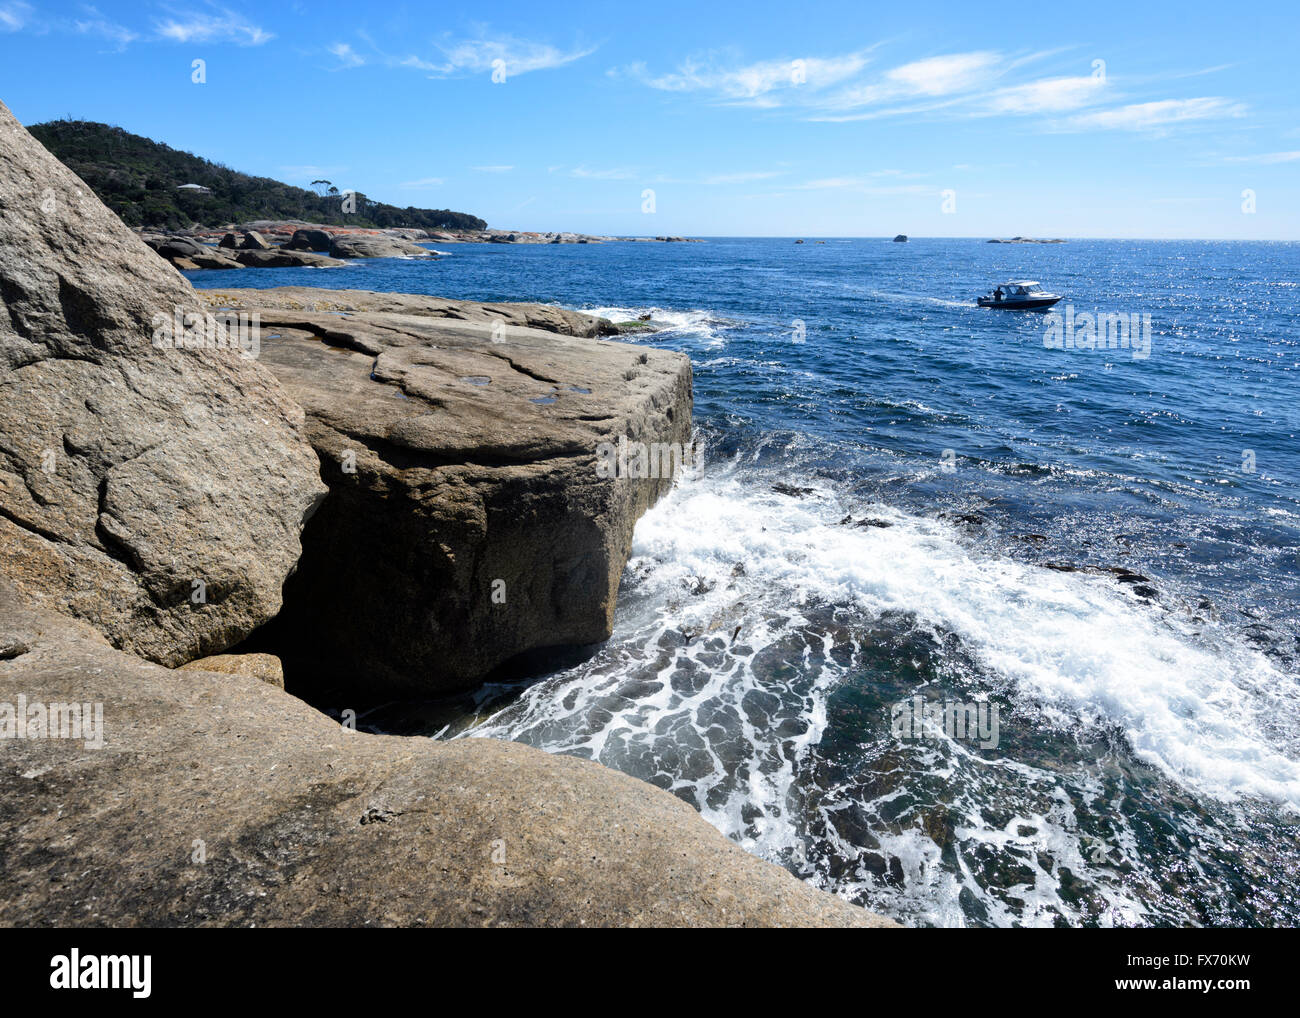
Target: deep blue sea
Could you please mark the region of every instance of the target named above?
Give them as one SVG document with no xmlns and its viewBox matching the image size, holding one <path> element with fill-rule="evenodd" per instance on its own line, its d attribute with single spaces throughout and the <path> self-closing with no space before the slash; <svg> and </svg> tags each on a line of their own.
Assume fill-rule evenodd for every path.
<svg viewBox="0 0 1300 1018">
<path fill-rule="evenodd" d="M 417 708 L 427 732 L 441 738 L 493 736 L 590 757 L 671 790 L 742 846 L 846 898 L 914 925 L 1300 924 L 1300 307 L 1300 243 L 1074 241 L 1059 245 L 994 245 L 971 239 L 806 239 L 551 246 L 449 245 L 438 262 L 371 260 L 338 268 L 189 273 L 197 287 L 305 285 L 398 291 L 477 300 L 548 302 L 630 320 L 648 312 L 665 330 L 629 340 L 684 351 L 694 362 L 697 430 L 706 458 L 638 524 L 612 639 L 586 662 L 527 683 Z M 1075 315 L 1149 315 L 1149 349 L 1048 348 L 1046 316 L 978 309 L 974 298 L 1005 279 L 1039 279 Z M 979 738 L 911 710 L 919 703 L 997 718 L 997 738 Z"/>
</svg>

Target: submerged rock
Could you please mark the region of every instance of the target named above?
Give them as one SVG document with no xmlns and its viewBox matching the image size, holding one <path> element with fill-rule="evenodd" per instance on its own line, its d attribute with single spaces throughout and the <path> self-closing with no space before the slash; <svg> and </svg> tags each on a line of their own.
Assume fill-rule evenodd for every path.
<svg viewBox="0 0 1300 1018">
<path fill-rule="evenodd" d="M 89 621 L 117 646 L 170 666 L 228 648 L 279 611 L 282 584 L 300 554 L 299 535 L 305 517 L 323 494 L 316 458 L 302 433 L 303 415 L 268 371 L 226 344 L 224 332 L 199 338 L 205 348 L 175 348 L 173 326 L 181 314 L 201 320 L 205 308 L 184 278 L 155 255 L 0 105 L 0 278 L 7 314 L 0 317 L 0 566 L 36 604 Z"/>
</svg>

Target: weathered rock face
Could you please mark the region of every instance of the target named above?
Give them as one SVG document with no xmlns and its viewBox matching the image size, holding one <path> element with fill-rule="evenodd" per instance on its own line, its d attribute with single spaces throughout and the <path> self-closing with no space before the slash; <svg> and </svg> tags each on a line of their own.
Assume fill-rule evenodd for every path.
<svg viewBox="0 0 1300 1018">
<path fill-rule="evenodd" d="M 678 463 L 689 455 L 691 397 L 690 362 L 682 354 L 520 328 L 384 312 L 334 314 L 282 310 L 260 304 L 264 292 L 211 291 L 208 299 L 258 310 L 265 335 L 261 358 L 308 414 L 307 429 L 331 493 L 304 533 L 304 555 L 285 592 L 285 646 L 272 647 L 318 682 L 354 695 L 422 695 L 476 685 L 493 669 L 526 652 L 591 644 L 607 638 L 635 521 L 672 482 L 672 463 L 649 478 L 602 478 L 596 461 L 601 444 L 677 446 Z"/>
<path fill-rule="evenodd" d="M 209 672 L 253 677 L 282 689 L 284 685 L 284 680 L 282 664 L 274 655 L 261 653 L 245 653 L 241 654 L 223 654 L 200 658 L 181 666 L 182 671 L 196 670 Z"/>
<path fill-rule="evenodd" d="M 255 231 L 249 231 L 244 233 L 240 248 L 244 250 L 271 250 L 272 244 L 268 241 L 259 233 Z"/>
<path fill-rule="evenodd" d="M 0 704 L 102 704 L 103 748 L 86 748 L 86 738 L 4 738 L 0 747 L 0 926 L 201 925 L 587 925 L 753 925 L 882 926 L 890 923 L 807 885 L 739 849 L 669 793 L 587 761 L 482 738 L 445 743 L 351 732 L 258 678 L 187 670 L 181 675 L 115 651 L 79 622 L 19 607 L 0 577 L 0 687 Z"/>
<path fill-rule="evenodd" d="M 301 523 L 323 494 L 316 459 L 302 433 L 302 414 L 267 371 L 234 350 L 157 348 L 176 316 L 205 310 L 188 283 L 135 236 L 0 106 L 0 286 L 6 312 L 0 319 L 0 566 L 37 604 L 90 621 L 117 646 L 170 665 L 227 648 L 279 610 L 282 584 L 299 555 Z"/>
<path fill-rule="evenodd" d="M 430 250 L 412 242 L 396 237 L 355 235 L 334 235 L 329 246 L 329 254 L 336 258 L 381 258 L 388 257 L 411 258 L 421 258 L 434 257 Z"/>
</svg>

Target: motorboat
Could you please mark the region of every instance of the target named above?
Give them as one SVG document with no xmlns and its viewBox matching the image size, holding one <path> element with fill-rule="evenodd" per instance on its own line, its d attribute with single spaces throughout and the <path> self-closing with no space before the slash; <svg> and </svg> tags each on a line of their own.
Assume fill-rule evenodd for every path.
<svg viewBox="0 0 1300 1018">
<path fill-rule="evenodd" d="M 988 295 L 979 297 L 977 301 L 979 306 L 1007 310 L 1043 310 L 1052 306 L 1061 300 L 1062 296 L 1046 292 L 1039 282 L 1030 280 L 1017 280 L 1003 283 Z"/>
</svg>

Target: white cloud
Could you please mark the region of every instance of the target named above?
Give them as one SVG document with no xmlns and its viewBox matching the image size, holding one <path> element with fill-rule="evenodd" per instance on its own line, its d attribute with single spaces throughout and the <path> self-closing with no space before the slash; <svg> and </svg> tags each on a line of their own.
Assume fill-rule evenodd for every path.
<svg viewBox="0 0 1300 1018">
<path fill-rule="evenodd" d="M 96 8 L 87 6 L 85 10 L 88 17 L 84 19 L 74 19 L 72 23 L 75 30 L 78 34 L 99 36 L 113 43 L 121 50 L 140 37 L 137 32 L 104 18 Z"/>
<path fill-rule="evenodd" d="M 1241 156 L 1232 156 L 1223 158 L 1225 162 L 1234 163 L 1248 163 L 1268 165 L 1300 161 L 1300 151 L 1287 151 Z"/>
<path fill-rule="evenodd" d="M 33 11 L 32 5 L 22 2 L 11 2 L 9 3 L 0 3 L 0 31 L 11 32 L 18 31 L 30 24 Z"/>
<path fill-rule="evenodd" d="M 1105 88 L 1105 79 L 1088 75 L 1049 78 L 1001 89 L 991 94 L 987 106 L 993 112 L 1015 114 L 1031 114 L 1065 112 L 1099 101 Z"/>
<path fill-rule="evenodd" d="M 487 72 L 501 66 L 507 78 L 539 70 L 551 69 L 569 64 L 594 52 L 597 47 L 564 51 L 548 44 L 503 35 L 493 38 L 480 37 L 476 39 L 436 44 L 444 58 L 443 64 L 419 62 L 414 58 L 408 58 L 413 64 L 442 76 L 464 73 Z"/>
<path fill-rule="evenodd" d="M 925 96 L 942 96 L 972 89 L 986 81 L 1001 59 L 1000 55 L 993 52 L 982 51 L 927 58 L 892 69 L 885 76 L 887 83 L 905 94 Z"/>
<path fill-rule="evenodd" d="M 642 63 L 630 65 L 623 72 L 658 90 L 678 92 L 710 92 L 723 101 L 763 106 L 780 105 L 773 93 L 805 91 L 814 92 L 850 79 L 861 72 L 869 62 L 866 50 L 833 57 L 810 57 L 768 60 L 737 67 L 720 67 L 714 54 L 688 59 L 674 72 L 657 76 L 649 74 Z"/>
<path fill-rule="evenodd" d="M 356 67 L 365 64 L 366 60 L 347 43 L 336 43 L 328 47 L 328 51 L 340 60 L 341 64 L 340 69 Z"/>
<path fill-rule="evenodd" d="M 1196 121 L 1244 116 L 1246 110 L 1243 105 L 1222 97 L 1198 97 L 1190 99 L 1172 99 L 1136 104 L 1074 116 L 1065 121 L 1065 127 L 1077 129 L 1097 128 L 1140 131 L 1147 130 L 1162 130 L 1174 125 Z"/>
<path fill-rule="evenodd" d="M 414 54 L 400 55 L 384 51 L 366 32 L 357 32 L 359 36 L 373 52 L 373 56 L 359 53 L 349 43 L 335 43 L 327 49 L 342 62 L 338 70 L 351 68 L 374 62 L 393 68 L 416 70 L 438 78 L 474 73 L 503 71 L 506 79 L 534 71 L 559 67 L 580 59 L 595 51 L 596 47 L 564 51 L 548 44 L 521 39 L 507 35 L 452 41 L 435 41 L 433 45 L 442 57 L 422 57 Z"/>
<path fill-rule="evenodd" d="M 216 13 L 169 10 L 170 18 L 155 21 L 155 29 L 160 37 L 180 43 L 199 42 L 231 42 L 241 45 L 261 45 L 273 38 L 273 34 L 249 22 L 237 13 L 225 8 L 216 8 Z"/>
<path fill-rule="evenodd" d="M 443 178 L 428 177 L 416 180 L 404 182 L 399 185 L 402 189 L 423 190 L 436 188 L 441 186 L 444 182 Z"/>
</svg>

